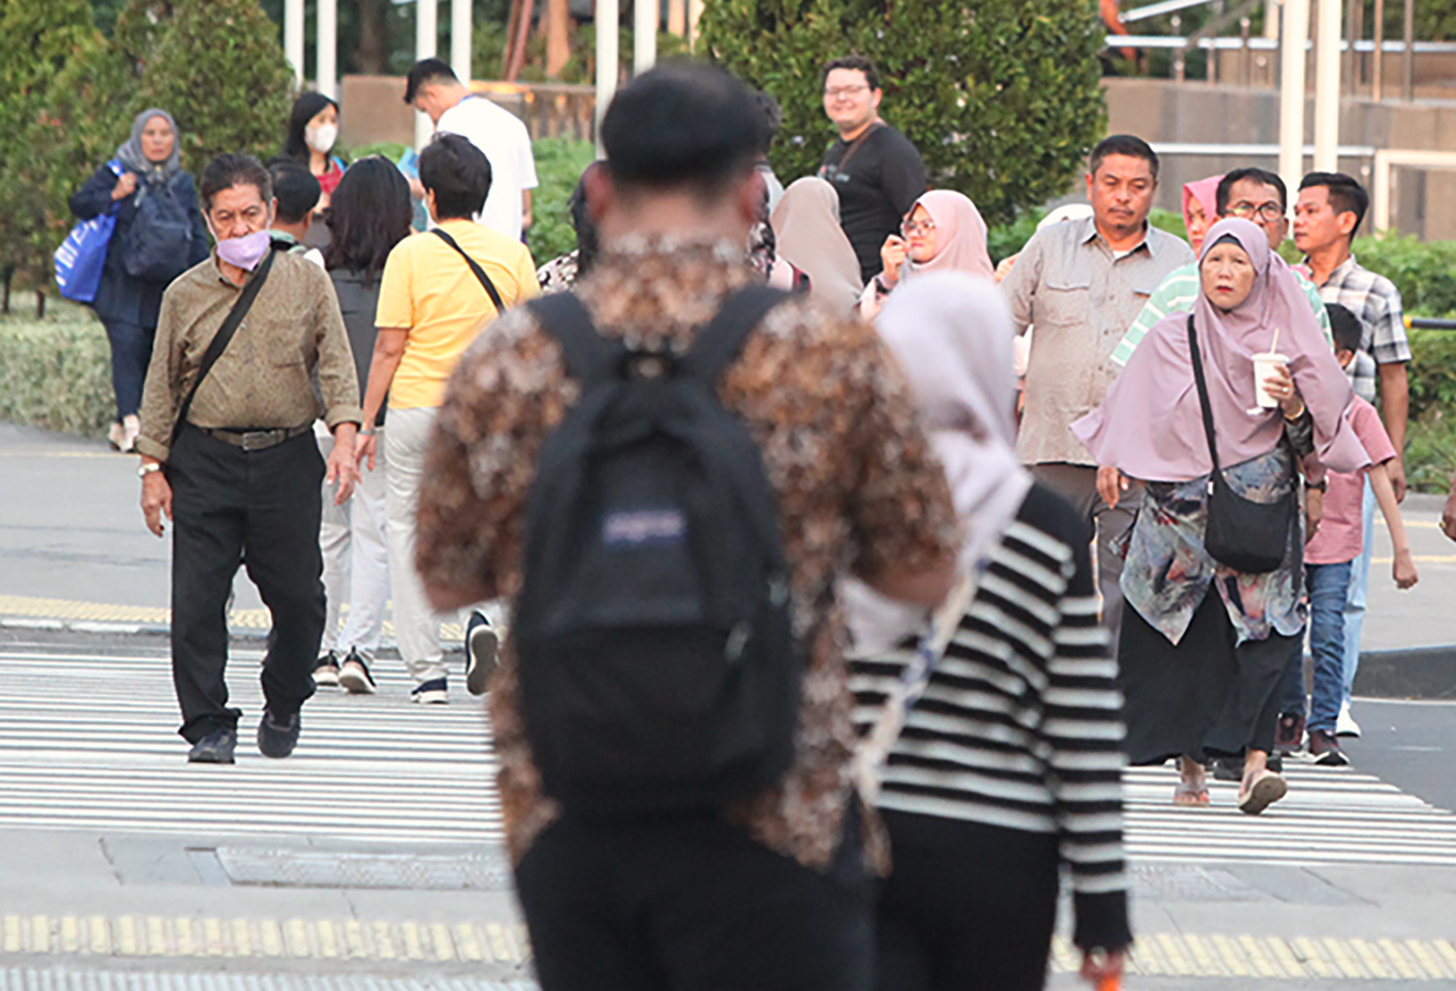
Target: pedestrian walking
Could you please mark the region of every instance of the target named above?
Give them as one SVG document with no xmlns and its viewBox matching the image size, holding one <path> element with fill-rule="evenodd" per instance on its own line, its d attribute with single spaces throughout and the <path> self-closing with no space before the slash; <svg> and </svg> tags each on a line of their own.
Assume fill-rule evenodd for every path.
<svg viewBox="0 0 1456 991">
<path fill-rule="evenodd" d="M 873 320 L 887 296 L 904 281 L 937 271 L 961 271 L 973 276 L 994 279 L 995 269 L 988 254 L 987 227 L 974 203 L 961 193 L 936 189 L 921 196 L 906 215 L 899 234 L 888 237 L 880 250 L 885 269 L 865 286 L 860 303 L 860 316 Z"/>
<path fill-rule="evenodd" d="M 404 101 L 429 117 L 436 127 L 436 134 L 456 134 L 466 138 L 485 155 L 491 166 L 491 191 L 477 217 L 481 224 L 516 241 L 531 224 L 533 191 L 538 183 L 529 132 L 518 117 L 484 97 L 473 93 L 463 85 L 448 64 L 436 57 L 417 61 L 408 74 Z M 412 180 L 412 191 L 418 199 L 425 195 L 420 179 Z"/>
<path fill-rule="evenodd" d="M 840 224 L 838 196 L 831 184 L 816 177 L 803 177 L 789 186 L 772 215 L 778 258 L 807 275 L 811 295 L 821 300 L 837 315 L 848 315 L 857 305 L 862 288 L 858 259 Z"/>
<path fill-rule="evenodd" d="M 306 246 L 305 240 L 314 221 L 314 212 L 322 194 L 321 186 L 316 177 L 302 167 L 284 161 L 268 167 L 276 204 L 270 235 L 288 251 L 323 267 L 324 259 L 320 250 Z"/>
<path fill-rule="evenodd" d="M 1199 254 L 1207 231 L 1219 217 L 1216 194 L 1222 175 L 1218 175 L 1185 184 L 1182 188 L 1182 212 L 1188 241 L 1195 255 Z"/>
<path fill-rule="evenodd" d="M 1146 496 L 1132 532 L 1121 580 L 1127 603 L 1117 655 L 1127 714 L 1127 752 L 1133 764 L 1157 763 L 1186 754 L 1174 801 L 1190 805 L 1208 804 L 1202 766 L 1210 756 L 1242 756 L 1245 763 L 1238 807 L 1255 815 L 1287 793 L 1284 779 L 1266 767 L 1278 718 L 1279 688 L 1293 644 L 1305 626 L 1295 451 L 1310 448 L 1330 470 L 1354 471 L 1369 461 L 1345 416 L 1352 392 L 1308 308 L 1303 293 L 1263 231 L 1245 219 L 1226 219 L 1213 226 L 1205 240 L 1201 265 L 1203 292 L 1190 313 L 1173 313 L 1158 324 L 1139 347 L 1097 411 L 1073 425 L 1075 434 L 1104 468 L 1098 481 L 1102 500 L 1113 507 L 1128 493 L 1129 479 L 1141 481 Z"/>
<path fill-rule="evenodd" d="M 382 405 L 372 422 L 376 445 L 374 467 L 362 471 L 353 499 L 337 508 L 326 504 L 320 536 L 328 610 L 314 680 L 319 685 L 339 685 L 352 694 L 374 694 L 376 687 L 372 671 L 382 632 L 385 609 L 390 590 L 386 506 L 386 453 L 380 438 L 385 434 L 386 410 Z M 361 396 L 366 390 L 377 337 L 376 320 L 382 273 L 391 250 L 412 232 L 413 208 L 407 183 L 395 164 L 377 155 L 357 161 L 339 182 L 327 217 L 330 239 L 324 256 L 350 343 Z M 320 451 L 327 459 L 333 452 L 333 438 L 320 439 Z M 344 604 L 348 605 L 347 617 L 341 619 Z"/>
<path fill-rule="evenodd" d="M 1068 500 L 1095 525 L 1102 617 L 1116 651 L 1121 615 L 1122 542 L 1136 515 L 1139 494 L 1134 491 L 1110 506 L 1098 495 L 1096 465 L 1067 428 L 1102 402 L 1117 373 L 1108 357 L 1155 289 L 1169 273 L 1193 259 L 1183 241 L 1148 225 L 1147 219 L 1157 185 L 1158 157 L 1144 141 L 1131 135 L 1113 135 L 1093 148 L 1085 181 L 1093 218 L 1053 225 L 1035 234 L 1002 284 L 1018 334 L 1036 326 L 1026 372 L 1024 411 L 1018 441 L 1019 454 L 1038 480 Z"/>
<path fill-rule="evenodd" d="M 1349 763 L 1337 738 L 1338 719 L 1344 699 L 1344 614 L 1354 562 L 1372 536 L 1363 529 L 1362 504 L 1366 476 L 1386 520 L 1393 546 L 1392 578 L 1399 589 L 1413 588 L 1419 578 L 1386 465 L 1397 455 L 1373 405 L 1356 396 L 1347 416 L 1370 461 L 1368 469 L 1352 474 L 1332 472 L 1327 475 L 1318 528 L 1305 546 L 1304 557 L 1310 612 L 1310 651 L 1313 661 L 1312 691 L 1306 706 L 1306 682 L 1302 653 L 1286 672 L 1275 746 L 1288 753 L 1301 748 L 1308 732 L 1308 752 L 1317 764 L 1339 766 Z M 1363 327 L 1353 313 L 1338 304 L 1329 305 L 1337 360 L 1347 370 L 1362 347 Z"/>
<path fill-rule="evenodd" d="M 590 272 L 600 251 L 599 236 L 587 205 L 586 192 L 588 176 L 601 167 L 599 162 L 593 162 L 583 173 L 567 202 L 567 210 L 576 238 L 576 248 L 543 264 L 537 271 L 537 280 L 541 294 L 545 295 L 572 290 L 578 280 Z"/>
<path fill-rule="evenodd" d="M 116 219 L 92 309 L 105 327 L 110 347 L 116 415 L 108 434 L 112 449 L 132 453 L 141 428 L 138 413 L 156 331 L 163 292 L 172 279 L 208 256 L 207 236 L 192 177 L 180 165 L 178 130 L 170 113 L 153 107 L 135 117 L 130 138 L 118 148 L 113 160 L 100 166 L 68 203 L 75 217 L 85 221 L 113 211 Z"/>
<path fill-rule="evenodd" d="M 1115 977 L 1131 939 L 1121 827 L 1121 702 L 1105 631 L 1099 626 L 1087 524 L 1063 499 L 1033 481 L 1016 457 L 1011 321 L 995 283 L 958 273 L 931 273 L 896 291 L 876 325 L 904 369 L 947 475 L 966 539 L 958 559 L 961 572 L 976 588 L 957 620 L 958 633 L 935 664 L 886 751 L 877 803 L 889 832 L 895 865 L 879 896 L 877 987 L 887 990 L 994 988 L 998 991 L 1038 991 L 1044 986 L 1062 864 L 1069 867 L 1075 910 L 1074 944 L 1083 950 L 1087 977 Z M 895 650 L 856 658 L 851 667 L 857 722 L 865 731 L 901 714 L 881 711 L 914 668 L 915 640 L 904 636 L 923 623 L 870 635 L 873 640 L 899 640 Z M 851 630 L 863 630 L 851 608 Z"/>
<path fill-rule="evenodd" d="M 1370 203 L 1368 193 L 1355 179 L 1340 173 L 1313 172 L 1302 179 L 1293 224 L 1295 246 L 1305 255 L 1304 271 L 1318 287 L 1323 301 L 1343 304 L 1360 319 L 1365 333 L 1352 373 L 1355 394 L 1374 405 L 1378 395 L 1382 421 L 1398 456 L 1386 465 L 1398 502 L 1404 499 L 1407 487 L 1403 461 L 1407 429 L 1409 389 L 1406 365 L 1411 359 L 1400 292 L 1389 279 L 1362 267 L 1352 252 L 1352 243 Z M 1339 719 L 1339 735 L 1359 736 L 1360 730 L 1350 711 L 1351 695 L 1359 661 L 1373 544 L 1368 542 L 1354 563 L 1345 614 L 1345 698 Z M 1369 532 L 1374 522 L 1375 496 L 1367 483 L 1362 509 L 1362 531 Z"/>
<path fill-rule="evenodd" d="M 361 430 L 358 449 L 361 466 L 376 470 L 375 454 L 383 447 L 393 620 L 400 652 L 414 683 L 411 701 L 439 705 L 448 702 L 448 674 L 440 644 L 440 616 L 431 611 L 415 571 L 416 513 L 429 434 L 437 416 L 447 381 L 462 354 L 482 329 L 503 311 L 537 294 L 536 269 L 523 243 L 471 220 L 486 202 L 493 181 L 491 164 L 476 146 L 459 134 L 441 134 L 420 154 L 420 176 L 434 229 L 408 236 L 391 251 L 382 273 L 376 319 L 377 332 L 364 401 L 364 423 L 374 423 L 388 399 L 388 426 L 382 446 L 373 428 Z M 476 695 L 483 691 L 482 674 L 494 658 L 471 655 L 467 659 L 467 684 Z"/>
<path fill-rule="evenodd" d="M 752 753 L 771 739 L 788 762 L 755 784 L 729 797 L 685 762 L 678 775 L 652 770 L 666 806 L 625 816 L 596 815 L 557 786 L 622 783 L 636 762 L 584 780 L 570 772 L 622 752 L 590 745 L 540 748 L 552 725 L 537 708 L 566 698 L 529 692 L 548 669 L 526 661 L 528 605 L 549 609 L 572 590 L 555 583 L 516 603 L 516 624 L 492 681 L 489 701 L 508 841 L 541 984 L 545 991 L 690 988 L 867 989 L 873 965 L 867 863 L 883 865 L 883 833 L 860 810 L 848 772 L 854 744 L 834 585 L 849 565 L 882 592 L 932 608 L 950 589 L 954 515 L 942 472 L 919 429 L 909 392 L 872 329 L 762 288 L 742 261 L 742 247 L 757 214 L 755 162 L 761 119 L 746 89 L 718 68 L 678 63 L 646 72 L 617 94 L 602 123 L 607 164 L 588 190 L 602 235 L 603 255 L 576 293 L 590 319 L 573 348 L 561 349 L 558 300 L 580 315 L 571 297 L 545 298 L 492 324 L 461 361 L 437 418 L 420 497 L 419 571 L 437 609 L 533 588 L 540 527 L 527 493 L 552 469 L 546 446 L 606 395 L 572 381 L 600 336 L 635 348 L 629 361 L 672 395 L 711 376 L 717 387 L 701 390 L 703 416 L 733 413 L 735 460 L 716 492 L 758 490 L 778 519 L 747 512 L 729 523 L 733 548 L 778 543 L 789 574 L 779 593 L 756 568 L 752 594 L 774 618 L 739 642 L 759 666 L 764 636 L 790 644 L 802 661 L 802 688 L 769 695 L 761 729 L 746 731 Z M 633 562 L 679 555 L 707 499 L 688 507 L 664 491 L 644 487 L 646 511 L 623 510 L 561 531 L 587 534 L 593 567 L 577 569 L 575 622 L 622 617 L 633 602 L 652 634 L 636 641 L 602 626 L 601 653 L 576 671 L 603 679 L 582 700 L 621 705 L 636 760 L 697 756 L 703 719 L 673 720 L 689 692 L 656 693 L 653 661 L 672 635 L 660 625 L 665 594 L 702 617 L 701 580 L 658 582 L 642 567 L 608 566 L 597 550 L 612 545 Z M 727 630 L 708 636 L 696 617 L 686 622 L 716 648 L 708 670 L 720 670 Z M 693 370 L 713 341 L 720 376 Z M 690 471 L 694 462 L 664 455 L 657 471 Z M 684 656 L 707 657 L 697 648 L 667 651 L 679 673 Z M 728 716 L 709 704 L 713 727 Z"/>
<path fill-rule="evenodd" d="M 319 182 L 321 195 L 315 211 L 320 217 L 329 206 L 333 195 L 347 167 L 341 158 L 333 154 L 339 135 L 339 104 L 331 98 L 318 92 L 305 92 L 296 99 L 291 112 L 284 144 L 278 158 L 306 168 Z"/>
<path fill-rule="evenodd" d="M 224 154 L 206 166 L 201 183 L 202 204 L 217 244 L 212 256 L 177 279 L 164 295 L 142 409 L 141 455 L 142 505 L 148 528 L 160 538 L 165 517 L 173 522 L 171 631 L 173 671 L 191 763 L 233 763 L 240 709 L 228 707 L 226 606 L 241 561 L 274 618 L 261 673 L 265 707 L 256 739 L 265 757 L 290 756 L 300 735 L 300 708 L 315 690 L 311 676 L 326 616 L 318 540 L 323 482 L 337 483 L 336 502 L 347 501 L 357 478 L 352 452 L 360 411 L 352 355 L 333 290 L 322 269 L 298 256 L 271 249 L 272 189 L 268 171 L 250 155 Z M 322 416 L 331 427 L 337 445 L 326 466 L 311 435 L 313 422 Z"/>
<path fill-rule="evenodd" d="M 841 224 L 859 259 L 861 282 L 867 283 L 882 270 L 881 248 L 886 238 L 896 234 L 917 198 L 926 190 L 925 165 L 918 151 L 905 135 L 882 120 L 879 113 L 883 95 L 878 72 L 872 60 L 852 54 L 827 63 L 823 75 L 824 111 L 839 132 L 839 139 L 827 150 L 818 175 L 831 183 L 839 195 Z"/>
</svg>

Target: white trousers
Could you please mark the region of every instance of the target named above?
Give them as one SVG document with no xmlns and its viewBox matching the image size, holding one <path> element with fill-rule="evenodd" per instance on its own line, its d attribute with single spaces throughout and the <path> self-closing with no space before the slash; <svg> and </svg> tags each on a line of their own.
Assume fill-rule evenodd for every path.
<svg viewBox="0 0 1456 991">
<path fill-rule="evenodd" d="M 365 465 L 361 467 L 361 480 L 349 502 L 335 507 L 333 488 L 325 483 L 320 541 L 324 563 L 323 579 L 327 598 L 326 624 L 321 650 L 344 654 L 354 647 L 371 662 L 380 642 L 385 609 L 389 593 L 389 565 L 386 540 L 385 475 L 382 447 L 373 472 Z M 333 450 L 334 439 L 325 432 L 318 437 L 321 452 L 326 460 Z M 347 619 L 340 623 L 343 603 L 349 606 Z"/>
</svg>

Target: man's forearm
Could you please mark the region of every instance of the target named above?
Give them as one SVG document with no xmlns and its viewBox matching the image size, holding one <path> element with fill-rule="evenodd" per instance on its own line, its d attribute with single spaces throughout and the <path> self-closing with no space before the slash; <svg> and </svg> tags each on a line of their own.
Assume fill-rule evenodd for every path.
<svg viewBox="0 0 1456 991">
<path fill-rule="evenodd" d="M 1409 405 L 1409 387 L 1406 363 L 1398 362 L 1380 365 L 1379 370 L 1381 409 L 1384 425 L 1399 458 L 1404 459 Z"/>
</svg>

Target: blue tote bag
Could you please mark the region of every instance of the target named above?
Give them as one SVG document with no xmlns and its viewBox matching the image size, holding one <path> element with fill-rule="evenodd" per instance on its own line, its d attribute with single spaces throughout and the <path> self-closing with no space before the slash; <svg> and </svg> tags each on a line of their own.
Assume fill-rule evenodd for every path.
<svg viewBox="0 0 1456 991">
<path fill-rule="evenodd" d="M 115 227 L 116 219 L 114 209 L 77 224 L 54 254 L 55 277 L 61 296 L 81 303 L 92 303 L 98 291 L 110 240 Z M 119 177 L 124 171 L 120 161 L 114 160 L 107 164 Z"/>
</svg>

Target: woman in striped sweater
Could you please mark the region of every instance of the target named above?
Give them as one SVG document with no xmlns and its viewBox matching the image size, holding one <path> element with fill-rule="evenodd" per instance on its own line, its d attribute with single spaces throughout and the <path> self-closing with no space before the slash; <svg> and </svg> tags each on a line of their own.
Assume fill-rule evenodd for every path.
<svg viewBox="0 0 1456 991">
<path fill-rule="evenodd" d="M 1059 497 L 1032 482 L 1014 453 L 1012 329 L 1005 305 L 992 282 L 956 273 L 924 277 L 895 294 L 879 318 L 878 328 L 905 368 L 948 474 L 967 535 L 960 562 L 976 586 L 948 647 L 906 713 L 887 706 L 913 656 L 915 618 L 860 587 L 844 594 L 858 657 L 852 668 L 857 723 L 866 731 L 883 719 L 904 720 L 882 763 L 878 804 L 890 833 L 895 867 L 882 892 L 878 914 L 879 988 L 889 991 L 989 988 L 1006 991 L 1041 989 L 1056 912 L 1060 867 L 1070 865 L 1076 916 L 1074 941 L 1084 952 L 1083 975 L 1093 982 L 1118 973 L 1130 939 L 1122 847 L 1121 704 L 1105 633 L 1099 625 L 1087 527 Z"/>
</svg>

